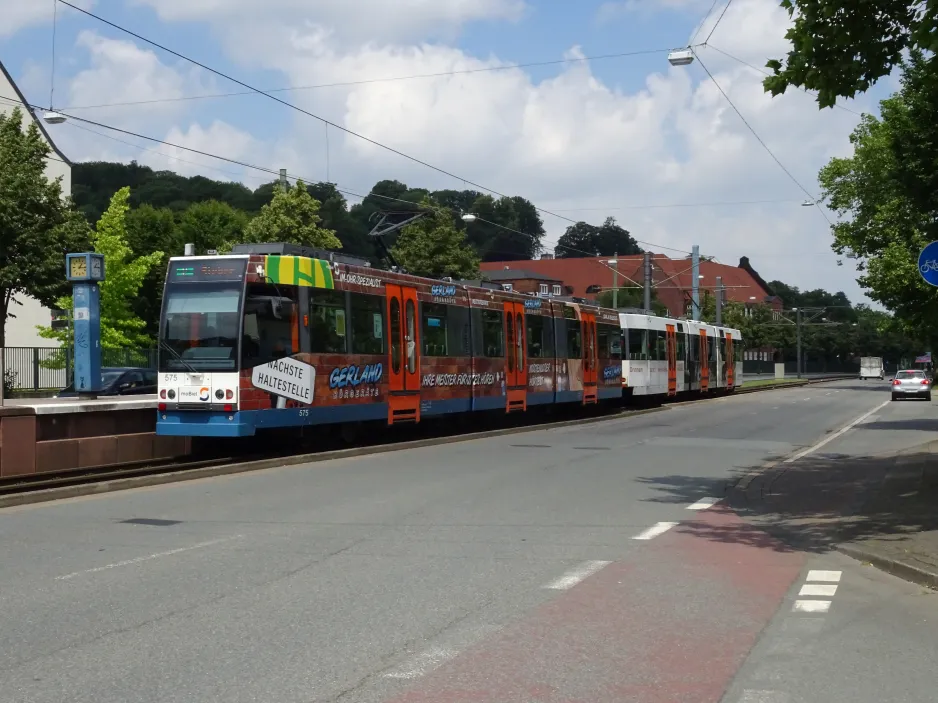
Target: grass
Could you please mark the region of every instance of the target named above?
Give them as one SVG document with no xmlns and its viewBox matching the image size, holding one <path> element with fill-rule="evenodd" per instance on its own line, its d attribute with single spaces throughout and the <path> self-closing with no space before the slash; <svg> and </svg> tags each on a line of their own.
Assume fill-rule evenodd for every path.
<svg viewBox="0 0 938 703">
<path fill-rule="evenodd" d="M 779 379 L 771 378 L 765 378 L 767 379 L 749 380 L 744 381 L 743 386 L 741 386 L 746 388 L 778 384 L 803 382 L 806 379 L 788 378 Z"/>
</svg>

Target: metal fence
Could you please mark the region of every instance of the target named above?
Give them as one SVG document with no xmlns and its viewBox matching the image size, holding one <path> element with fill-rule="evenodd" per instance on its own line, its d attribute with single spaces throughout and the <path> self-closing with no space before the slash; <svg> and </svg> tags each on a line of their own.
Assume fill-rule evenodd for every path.
<svg viewBox="0 0 938 703">
<path fill-rule="evenodd" d="M 70 350 L 59 347 L 6 347 L 2 349 L 4 375 L 3 382 L 5 391 L 9 393 L 23 393 L 44 392 L 61 390 L 70 384 L 73 367 Z M 102 367 L 125 367 L 156 368 L 157 360 L 157 349 L 102 349 Z"/>
</svg>

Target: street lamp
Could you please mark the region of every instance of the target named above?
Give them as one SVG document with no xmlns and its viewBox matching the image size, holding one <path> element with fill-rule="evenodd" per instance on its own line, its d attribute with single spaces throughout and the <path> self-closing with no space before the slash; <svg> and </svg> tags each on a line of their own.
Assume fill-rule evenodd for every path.
<svg viewBox="0 0 938 703">
<path fill-rule="evenodd" d="M 690 47 L 680 49 L 676 49 L 669 52 L 668 57 L 669 63 L 673 66 L 683 66 L 691 64 L 695 58 L 692 50 Z"/>
<path fill-rule="evenodd" d="M 817 203 L 816 201 L 809 199 L 807 199 L 802 202 L 802 207 L 813 207 L 818 204 Z"/>
<path fill-rule="evenodd" d="M 42 118 L 47 124 L 56 125 L 61 124 L 67 121 L 67 116 L 61 113 L 50 110 L 43 114 Z"/>
<path fill-rule="evenodd" d="M 467 213 L 461 216 L 461 218 L 464 222 L 471 223 L 476 221 L 477 217 L 475 214 Z"/>
</svg>

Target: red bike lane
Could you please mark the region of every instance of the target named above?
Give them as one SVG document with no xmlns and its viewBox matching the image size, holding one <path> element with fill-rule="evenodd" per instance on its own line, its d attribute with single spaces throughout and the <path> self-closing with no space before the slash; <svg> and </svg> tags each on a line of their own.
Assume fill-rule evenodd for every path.
<svg viewBox="0 0 938 703">
<path fill-rule="evenodd" d="M 645 544 L 623 560 L 611 564 L 472 647 L 416 682 L 412 689 L 390 699 L 397 703 L 489 702 L 510 703 L 599 703 L 628 701 L 638 703 L 718 703 L 766 624 L 772 619 L 804 564 L 804 556 L 748 525 L 730 510 L 717 507 L 703 512 Z"/>
</svg>

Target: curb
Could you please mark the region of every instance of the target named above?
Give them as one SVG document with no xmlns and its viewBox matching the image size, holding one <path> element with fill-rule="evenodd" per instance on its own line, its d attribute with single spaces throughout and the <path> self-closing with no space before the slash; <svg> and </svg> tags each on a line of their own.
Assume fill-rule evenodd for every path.
<svg viewBox="0 0 938 703">
<path fill-rule="evenodd" d="M 669 410 L 671 406 L 664 405 L 658 407 L 615 413 L 599 417 L 579 418 L 519 427 L 503 428 L 472 433 L 422 439 L 369 446 L 227 464 L 196 469 L 173 471 L 40 490 L 0 496 L 0 509 L 72 498 L 110 493 L 118 491 L 257 471 L 316 463 L 332 460 L 393 452 L 524 433 L 635 417 Z"/>
<path fill-rule="evenodd" d="M 856 560 L 867 562 L 881 570 L 903 579 L 934 590 L 938 590 L 938 573 L 895 559 L 878 555 L 874 552 L 860 547 L 845 545 L 839 545 L 836 550 Z"/>
</svg>

